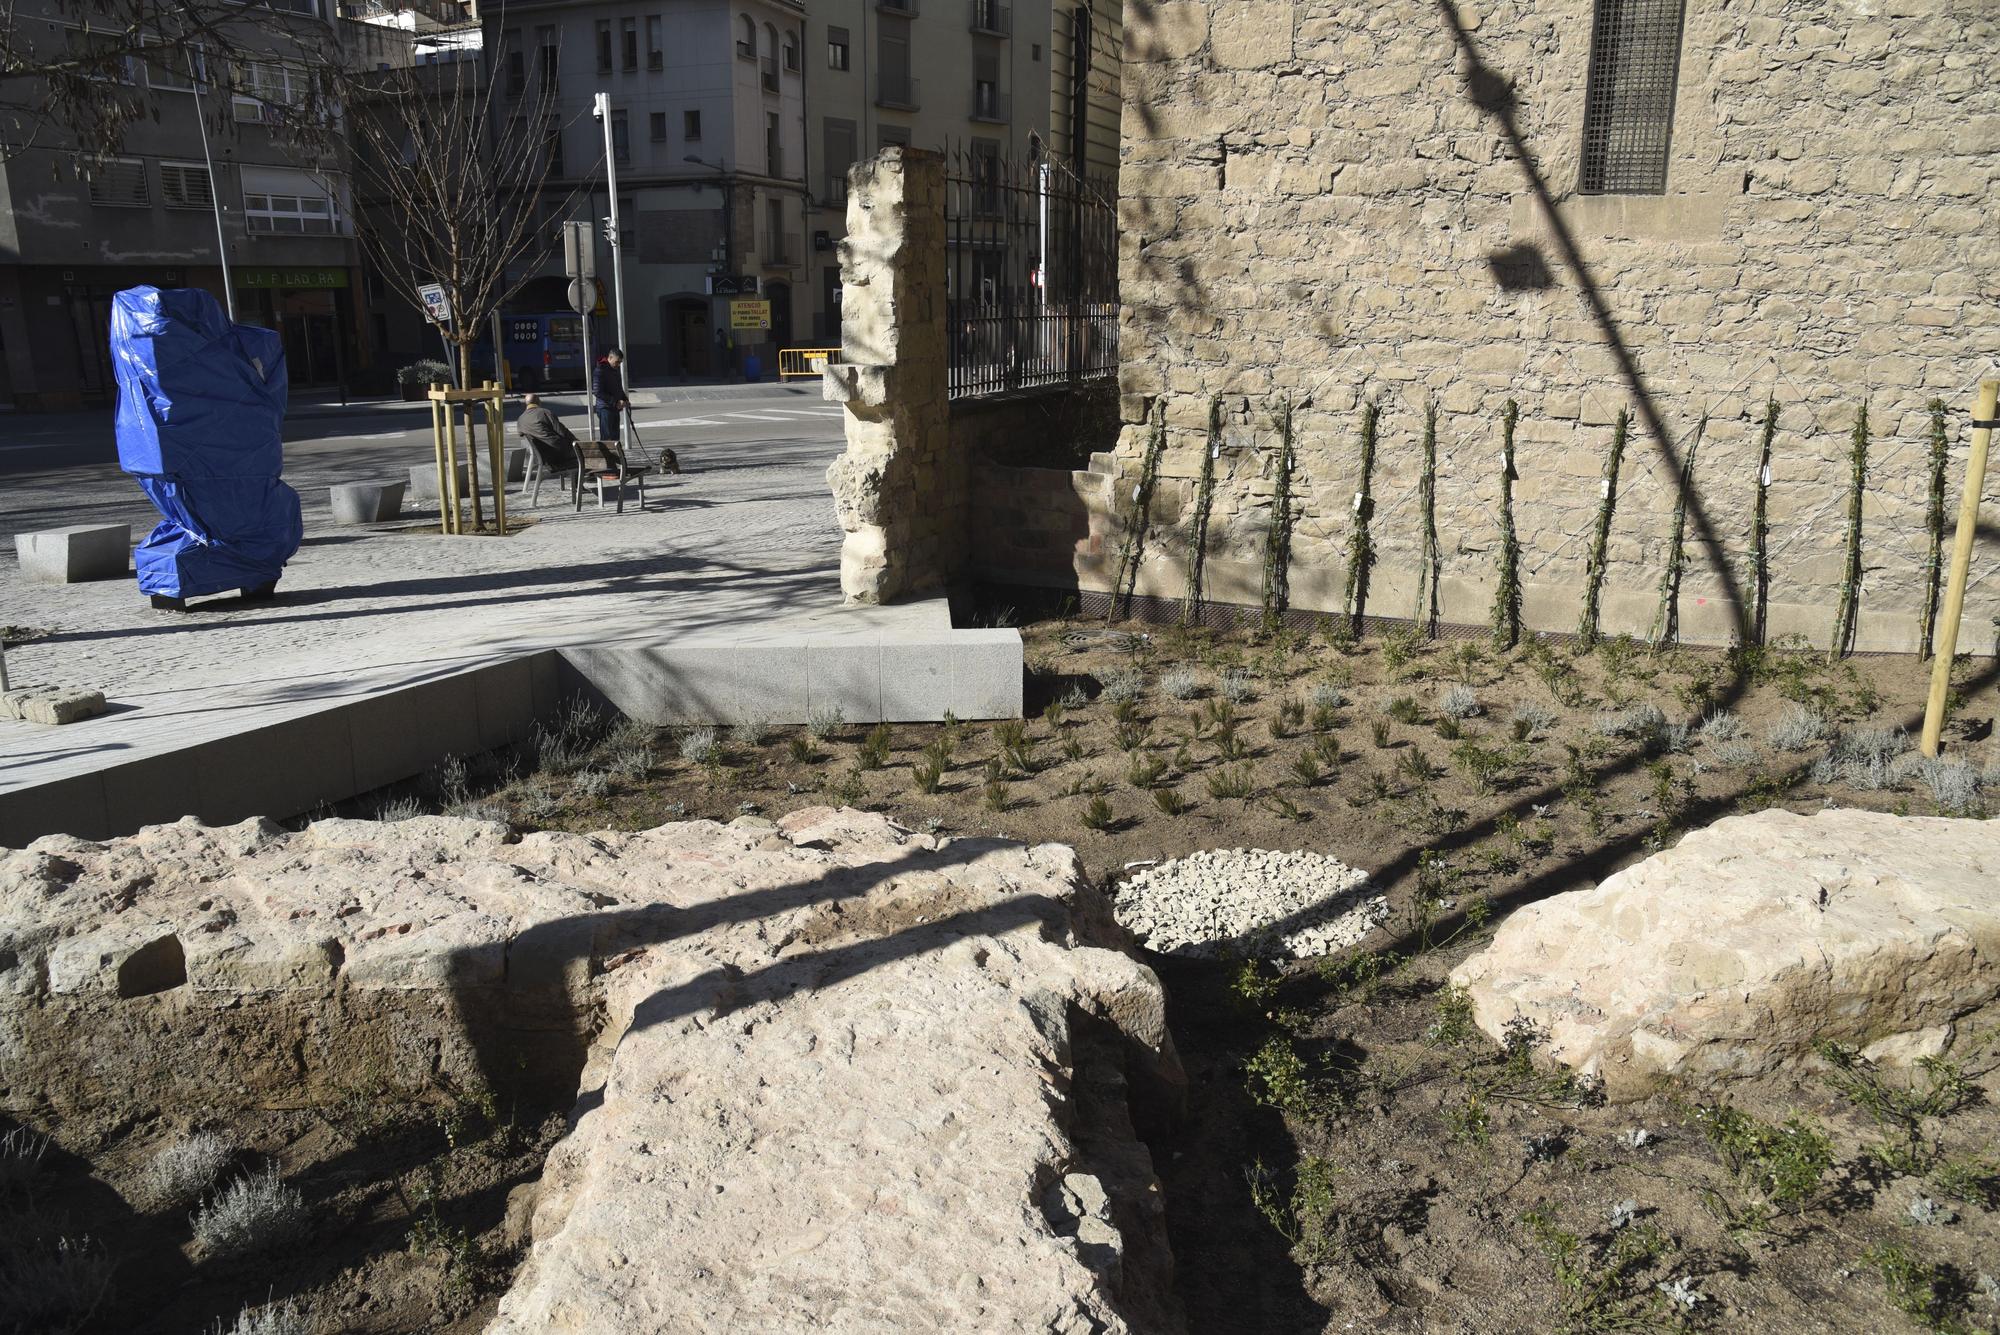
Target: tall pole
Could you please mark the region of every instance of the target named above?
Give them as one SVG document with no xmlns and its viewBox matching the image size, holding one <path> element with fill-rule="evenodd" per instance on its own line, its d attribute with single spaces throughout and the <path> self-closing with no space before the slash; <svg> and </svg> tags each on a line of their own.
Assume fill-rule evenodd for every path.
<svg viewBox="0 0 2000 1335">
<path fill-rule="evenodd" d="M 612 128 L 612 112 L 609 94 L 599 92 L 595 99 L 595 112 L 602 123 L 609 203 L 609 238 L 613 270 L 615 326 L 620 350 L 630 357 L 625 319 L 625 293 L 622 274 L 622 232 L 619 219 L 619 206 L 615 150 Z"/>
<path fill-rule="evenodd" d="M 1938 754 L 1960 622 L 1962 617 L 1971 552 L 1975 540 L 1990 443 L 2000 402 L 2000 379 L 1981 382 L 1975 405 L 1967 474 L 1964 484 L 1946 590 L 1936 632 L 1936 655 L 1919 748 L 1925 757 L 1934 757 Z"/>
<path fill-rule="evenodd" d="M 221 268 L 226 310 L 232 324 L 236 322 L 236 308 L 226 244 L 221 190 L 215 176 L 201 95 L 202 75 L 197 49 L 190 45 L 188 52 L 191 85 L 207 175 L 210 183 L 212 208 L 215 218 L 219 261 Z"/>
</svg>

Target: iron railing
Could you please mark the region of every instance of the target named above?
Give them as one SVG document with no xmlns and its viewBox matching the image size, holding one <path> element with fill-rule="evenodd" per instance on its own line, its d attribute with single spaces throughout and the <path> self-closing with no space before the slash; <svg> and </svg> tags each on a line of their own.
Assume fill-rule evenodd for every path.
<svg viewBox="0 0 2000 1335">
<path fill-rule="evenodd" d="M 950 398 L 967 398 L 1037 387 L 1079 383 L 1116 374 L 1118 313 L 1115 193 L 1108 183 L 1079 177 L 1062 164 L 1037 160 L 1013 161 L 977 144 L 948 151 L 946 177 L 948 374 Z"/>
</svg>

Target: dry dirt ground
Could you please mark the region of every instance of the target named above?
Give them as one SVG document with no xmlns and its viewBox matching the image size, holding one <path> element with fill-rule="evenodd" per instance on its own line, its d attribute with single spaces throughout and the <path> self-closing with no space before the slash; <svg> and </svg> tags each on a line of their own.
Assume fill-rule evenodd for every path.
<svg viewBox="0 0 2000 1335">
<path fill-rule="evenodd" d="M 528 751 L 451 761 L 421 783 L 360 800 L 351 815 L 448 809 L 541 829 L 641 828 L 688 817 L 770 816 L 828 800 L 885 810 L 910 827 L 1068 842 L 1111 889 L 1132 864 L 1212 847 L 1310 848 L 1367 870 L 1390 900 L 1390 919 L 1355 950 L 1276 966 L 1157 959 L 1191 1086 L 1177 1132 L 1154 1148 L 1165 1185 L 1179 1296 L 1194 1332 L 1694 1329 L 1776 1331 L 2000 1330 L 1999 1033 L 1976 1037 L 1914 1083 L 1832 1063 L 1719 1106 L 1694 1093 L 1611 1107 L 1540 1059 L 1532 1032 L 1500 1048 L 1474 1029 L 1443 978 L 1513 906 L 1594 882 L 1720 815 L 1776 804 L 1981 816 L 2000 807 L 1991 661 L 1959 664 L 1948 766 L 1920 768 L 1897 730 L 1915 730 L 1927 670 L 1910 659 L 1827 660 L 1800 650 L 1654 652 L 1620 639 L 1586 650 L 1535 642 L 1500 652 L 1483 640 L 1212 632 L 1053 619 L 1027 626 L 1031 722 L 866 728 L 824 718 L 809 729 L 659 732 L 575 710 Z M 504 1222 L 506 1187 L 530 1175 L 558 1124 L 510 1133 L 482 1114 L 465 1145 L 440 1130 L 449 1101 L 404 1113 L 406 1136 L 339 1132 L 297 1112 L 241 1134 L 329 1204 L 323 1281 L 302 1283 L 325 1330 L 478 1329 L 519 1243 Z M 154 1250 L 179 1250 L 173 1278 L 216 1312 L 247 1297 L 243 1277 L 194 1267 L 168 1219 Z M 151 1132 L 108 1129 L 88 1147 L 100 1179 L 113 1185 Z M 438 1223 L 421 1195 L 435 1178 Z"/>
</svg>

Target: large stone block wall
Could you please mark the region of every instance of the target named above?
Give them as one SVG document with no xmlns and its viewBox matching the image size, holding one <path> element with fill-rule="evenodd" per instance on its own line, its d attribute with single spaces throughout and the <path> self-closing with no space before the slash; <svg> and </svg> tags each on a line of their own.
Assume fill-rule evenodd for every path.
<svg viewBox="0 0 2000 1335">
<path fill-rule="evenodd" d="M 1515 510 L 1528 626 L 1574 630 L 1611 424 L 1622 407 L 1635 413 L 1609 547 L 1603 626 L 1644 634 L 1656 612 L 1682 453 L 1705 415 L 1689 513 L 1680 629 L 1687 640 L 1729 640 L 1748 575 L 1761 413 L 1768 395 L 1782 408 L 1770 472 L 1770 633 L 1827 642 L 1843 578 L 1851 429 L 1864 402 L 1874 429 L 1865 502 L 1859 649 L 1913 647 L 1922 609 L 1929 400 L 1947 401 L 1952 442 L 1947 528 L 1956 504 L 1975 382 L 1995 372 L 2000 233 L 1988 211 L 2000 181 L 2000 88 L 1985 70 L 2000 20 L 1989 0 L 1898 0 L 1871 6 L 1822 0 L 1689 0 L 1666 195 L 1582 197 L 1575 192 L 1592 9 L 1588 0 L 1338 3 L 1327 0 L 1128 0 L 1122 199 L 1121 436 L 1104 496 L 1126 522 L 1157 401 L 1168 427 L 1138 592 L 1179 598 L 1213 398 L 1224 415 L 1208 536 L 1206 594 L 1222 601 L 1259 602 L 1285 400 L 1296 408 L 1292 606 L 1339 609 L 1357 485 L 1359 405 L 1379 402 L 1370 614 L 1415 611 L 1423 408 L 1439 407 L 1437 498 L 1444 620 L 1479 624 L 1492 604 L 1499 530 L 1499 414 L 1508 398 L 1520 403 Z M 2000 598 L 2000 543 L 1980 544 L 1961 646 L 1990 651 Z M 1109 588 L 1116 561 L 1078 557 L 1080 584 Z"/>
</svg>

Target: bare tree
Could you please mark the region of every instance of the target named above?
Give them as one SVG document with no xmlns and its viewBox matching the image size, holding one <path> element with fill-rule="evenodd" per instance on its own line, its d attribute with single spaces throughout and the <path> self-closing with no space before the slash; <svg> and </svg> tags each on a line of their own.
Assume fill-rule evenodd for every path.
<svg viewBox="0 0 2000 1335">
<path fill-rule="evenodd" d="M 561 117 L 553 50 L 544 52 L 516 86 L 509 86 L 509 52 L 487 50 L 482 57 L 374 71 L 351 71 L 344 82 L 360 207 L 354 209 L 364 250 L 389 285 L 420 311 L 423 286 L 442 287 L 452 314 L 443 336 L 454 347 L 460 383 L 470 384 L 472 350 L 496 313 L 535 274 L 556 241 L 545 220 L 565 214 L 574 190 L 551 210 L 543 200 L 560 154 Z M 475 529 L 482 529 L 475 456 L 471 472 Z"/>
<path fill-rule="evenodd" d="M 218 129 L 232 133 L 231 98 L 250 98 L 266 105 L 265 124 L 288 130 L 308 146 L 324 146 L 334 124 L 335 41 L 332 25 L 285 5 L 254 0 L 0 0 L 0 161 L 36 146 L 62 147 L 98 160 L 117 152 L 129 128 L 158 113 L 157 102 L 145 95 L 145 85 L 185 87 L 193 81 L 220 93 L 215 118 Z"/>
</svg>

